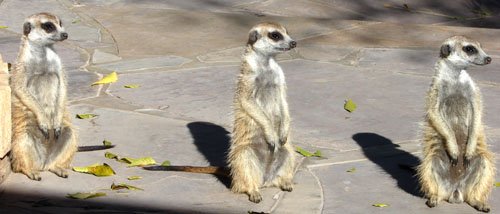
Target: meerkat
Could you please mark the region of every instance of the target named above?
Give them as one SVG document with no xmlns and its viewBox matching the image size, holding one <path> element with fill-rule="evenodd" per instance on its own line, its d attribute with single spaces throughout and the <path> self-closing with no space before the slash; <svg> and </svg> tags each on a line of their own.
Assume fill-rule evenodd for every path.
<svg viewBox="0 0 500 214">
<path fill-rule="evenodd" d="M 214 166 L 205 167 L 187 166 L 157 166 L 143 167 L 147 170 L 158 171 L 177 171 L 212 174 L 232 178 L 231 188 L 233 192 L 249 194 L 249 201 L 259 203 L 262 199 L 259 187 L 276 186 L 285 191 L 292 191 L 295 158 L 293 147 L 289 141 L 290 123 L 290 118 L 286 96 L 286 87 L 284 73 L 275 60 L 276 55 L 295 48 L 297 43 L 289 37 L 287 30 L 281 25 L 276 23 L 262 23 L 253 27 L 250 31 L 241 69 L 234 98 L 234 108 L 235 118 L 230 149 L 228 157 L 228 167 Z"/>
<path fill-rule="evenodd" d="M 294 150 L 289 138 L 290 128 L 290 118 L 286 94 L 286 86 L 284 73 L 275 59 L 276 55 L 295 48 L 297 44 L 288 34 L 287 30 L 282 25 L 275 23 L 262 23 L 253 27 L 249 33 L 249 37 L 244 55 L 241 69 L 234 98 L 234 124 L 228 160 L 232 181 L 231 190 L 236 193 L 246 193 L 251 201 L 258 204 L 262 199 L 259 187 L 276 186 L 285 191 L 292 191 L 293 187 L 292 181 L 294 172 Z"/>
<path fill-rule="evenodd" d="M 441 47 L 440 58 L 436 64 L 434 77 L 426 98 L 427 112 L 423 132 L 423 160 L 417 169 L 417 173 L 422 191 L 428 199 L 426 203 L 429 207 L 436 207 L 440 201 L 444 200 L 450 203 L 460 203 L 465 202 L 480 211 L 489 212 L 490 208 L 487 201 L 493 186 L 496 171 L 494 163 L 494 157 L 487 147 L 482 120 L 482 99 L 479 89 L 465 70 L 471 65 L 483 65 L 490 64 L 492 60 L 482 49 L 479 43 L 462 36 L 455 36 L 445 40 Z"/>
<path fill-rule="evenodd" d="M 67 108 L 67 86 L 65 74 L 59 57 L 54 50 L 53 45 L 57 42 L 67 39 L 68 35 L 65 31 L 60 20 L 57 16 L 47 13 L 39 13 L 28 17 L 24 22 L 20 50 L 12 70 L 11 82 L 12 94 L 12 125 L 13 129 L 11 157 L 13 171 L 22 173 L 33 180 L 41 180 L 39 172 L 48 170 L 63 178 L 68 178 L 67 170 L 77 149 L 77 135 L 71 124 Z"/>
</svg>

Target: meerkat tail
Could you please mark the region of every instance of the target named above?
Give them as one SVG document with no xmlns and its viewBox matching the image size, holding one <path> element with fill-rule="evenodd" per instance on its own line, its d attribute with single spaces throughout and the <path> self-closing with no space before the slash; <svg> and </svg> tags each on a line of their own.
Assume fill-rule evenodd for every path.
<svg viewBox="0 0 500 214">
<path fill-rule="evenodd" d="M 222 176 L 229 177 L 229 169 L 225 167 L 211 166 L 202 167 L 192 166 L 150 166 L 148 167 L 143 167 L 143 169 L 151 171 L 178 171 L 195 173 L 210 174 L 218 175 Z"/>
<path fill-rule="evenodd" d="M 94 151 L 110 149 L 115 147 L 115 145 L 108 145 L 110 146 L 102 145 L 95 145 L 93 146 L 79 146 L 77 152 L 85 152 Z"/>
</svg>

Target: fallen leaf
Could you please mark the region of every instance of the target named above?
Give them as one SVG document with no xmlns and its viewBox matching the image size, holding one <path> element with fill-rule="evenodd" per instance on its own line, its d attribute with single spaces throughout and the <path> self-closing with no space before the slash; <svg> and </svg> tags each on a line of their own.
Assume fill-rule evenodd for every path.
<svg viewBox="0 0 500 214">
<path fill-rule="evenodd" d="M 112 153 L 108 152 L 106 152 L 105 155 L 106 158 L 111 159 L 118 159 L 118 156 Z"/>
<path fill-rule="evenodd" d="M 105 76 L 101 79 L 100 80 L 93 83 L 92 84 L 91 86 L 100 84 L 104 84 L 113 83 L 117 81 L 118 80 L 118 76 L 116 72 L 113 72 Z"/>
<path fill-rule="evenodd" d="M 80 19 L 76 19 L 71 22 L 74 24 L 79 23 L 81 20 Z"/>
<path fill-rule="evenodd" d="M 300 154 L 306 157 L 322 157 L 321 153 L 318 149 L 315 153 L 308 152 L 310 151 L 305 150 L 300 147 L 296 146 L 296 151 Z"/>
<path fill-rule="evenodd" d="M 126 162 L 124 163 L 128 163 L 128 167 L 141 166 L 153 165 L 157 163 L 156 162 L 152 157 L 134 158 L 130 158 L 126 157 L 125 158 L 121 158 L 120 160 Z"/>
<path fill-rule="evenodd" d="M 95 117 L 99 115 L 94 114 L 90 114 L 90 113 L 88 114 L 76 114 L 76 118 L 81 119 L 90 119 Z"/>
<path fill-rule="evenodd" d="M 167 161 L 162 162 L 161 166 L 170 166 L 171 165 L 170 161 L 167 160 Z"/>
<path fill-rule="evenodd" d="M 106 146 L 112 146 L 112 143 L 110 141 L 104 140 L 103 141 L 103 145 Z"/>
<path fill-rule="evenodd" d="M 352 173 L 356 171 L 356 168 L 352 167 L 354 168 L 351 168 L 345 172 L 347 172 Z"/>
<path fill-rule="evenodd" d="M 131 190 L 143 190 L 143 189 L 130 185 L 122 183 L 115 185 L 114 183 L 111 185 L 111 189 L 114 190 L 126 189 Z"/>
<path fill-rule="evenodd" d="M 137 84 L 131 84 L 129 85 L 124 85 L 124 88 L 130 88 L 131 89 L 138 88 L 141 86 Z"/>
<path fill-rule="evenodd" d="M 0 26 L 0 29 L 5 29 L 9 27 L 6 26 Z"/>
<path fill-rule="evenodd" d="M 500 182 L 497 182 L 493 185 L 496 187 L 500 187 Z"/>
<path fill-rule="evenodd" d="M 377 207 L 382 207 L 380 208 L 385 207 L 389 206 L 389 205 L 381 203 L 375 203 L 377 204 L 373 204 L 372 206 Z"/>
<path fill-rule="evenodd" d="M 130 176 L 126 179 L 131 180 L 138 180 L 143 178 L 140 176 Z"/>
<path fill-rule="evenodd" d="M 90 174 L 92 174 L 99 177 L 110 176 L 116 174 L 112 168 L 108 165 L 105 163 L 102 165 L 98 164 L 94 164 L 89 166 L 83 167 L 73 167 L 73 171 Z"/>
<path fill-rule="evenodd" d="M 67 194 L 67 197 L 73 199 L 87 199 L 97 197 L 106 196 L 106 193 L 101 192 L 91 193 L 82 193 L 78 192 L 78 193 L 71 194 Z"/>
<path fill-rule="evenodd" d="M 357 107 L 355 103 L 350 99 L 346 100 L 344 105 L 344 109 L 349 112 L 353 112 L 356 108 Z"/>
</svg>

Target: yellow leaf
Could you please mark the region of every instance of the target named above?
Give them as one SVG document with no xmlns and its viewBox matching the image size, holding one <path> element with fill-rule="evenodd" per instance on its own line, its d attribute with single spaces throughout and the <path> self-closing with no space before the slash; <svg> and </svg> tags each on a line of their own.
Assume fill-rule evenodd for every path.
<svg viewBox="0 0 500 214">
<path fill-rule="evenodd" d="M 88 114 L 78 114 L 77 113 L 76 118 L 81 119 L 90 119 L 95 117 L 99 115 L 94 114 L 90 114 L 90 113 Z"/>
<path fill-rule="evenodd" d="M 9 27 L 6 26 L 0 26 L 0 29 L 5 29 Z"/>
<path fill-rule="evenodd" d="M 356 168 L 352 167 L 354 168 L 351 168 L 345 172 L 347 172 L 352 173 L 356 171 Z"/>
<path fill-rule="evenodd" d="M 380 208 L 385 207 L 389 206 L 389 205 L 381 203 L 375 203 L 377 204 L 373 204 L 372 206 L 377 207 L 382 207 Z"/>
<path fill-rule="evenodd" d="M 143 190 L 143 189 L 130 185 L 122 183 L 115 185 L 114 183 L 111 185 L 111 189 L 114 190 L 126 189 L 131 190 Z"/>
<path fill-rule="evenodd" d="M 71 22 L 74 24 L 81 22 L 80 21 L 80 19 L 76 19 Z"/>
<path fill-rule="evenodd" d="M 129 85 L 124 85 L 124 88 L 128 88 L 133 89 L 134 88 L 138 88 L 141 86 L 137 84 L 131 84 Z"/>
<path fill-rule="evenodd" d="M 500 187 L 500 182 L 497 182 L 493 185 L 496 187 Z"/>
<path fill-rule="evenodd" d="M 140 176 L 130 176 L 126 179 L 131 180 L 138 180 L 143 178 Z"/>
<path fill-rule="evenodd" d="M 120 160 L 126 162 L 124 163 L 128 163 L 128 167 L 141 166 L 153 165 L 157 163 L 156 162 L 152 157 L 134 158 L 130 158 L 126 157 L 125 158 L 121 158 Z"/>
<path fill-rule="evenodd" d="M 73 171 L 85 173 L 90 174 L 92 174 L 99 177 L 108 176 L 114 175 L 115 173 L 113 169 L 108 165 L 105 163 L 102 165 L 98 164 L 94 164 L 89 166 L 83 167 L 73 167 Z"/>
<path fill-rule="evenodd" d="M 104 146 L 112 146 L 112 143 L 110 141 L 106 140 L 104 140 L 103 143 Z"/>
<path fill-rule="evenodd" d="M 113 72 L 105 76 L 100 80 L 93 83 L 91 86 L 100 84 L 104 84 L 113 83 L 117 81 L 118 80 L 118 76 L 116 72 Z"/>
<path fill-rule="evenodd" d="M 73 199 L 87 199 L 97 197 L 106 196 L 106 193 L 101 192 L 93 193 L 82 193 L 78 192 L 78 193 L 71 194 L 67 194 L 67 197 Z"/>
<path fill-rule="evenodd" d="M 349 112 L 353 112 L 356 108 L 357 107 L 355 103 L 350 99 L 346 100 L 344 105 L 344 109 Z"/>
</svg>

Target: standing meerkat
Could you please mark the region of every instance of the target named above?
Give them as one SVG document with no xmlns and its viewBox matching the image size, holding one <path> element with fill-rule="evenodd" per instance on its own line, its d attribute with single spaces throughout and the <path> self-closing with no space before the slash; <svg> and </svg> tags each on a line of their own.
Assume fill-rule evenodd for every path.
<svg viewBox="0 0 500 214">
<path fill-rule="evenodd" d="M 234 99 L 234 112 L 235 120 L 228 160 L 232 182 L 232 191 L 238 193 L 245 193 L 249 195 L 249 200 L 256 203 L 263 199 L 259 191 L 260 186 L 276 186 L 285 191 L 292 191 L 293 187 L 292 181 L 294 172 L 294 149 L 289 141 L 290 119 L 286 95 L 286 87 L 284 73 L 275 60 L 275 56 L 296 47 L 296 42 L 292 40 L 283 26 L 275 23 L 262 23 L 255 26 L 250 30 L 248 42 L 243 58 L 242 66 L 238 81 Z"/>
<path fill-rule="evenodd" d="M 466 202 L 481 212 L 489 212 L 490 208 L 487 201 L 493 186 L 495 174 L 494 157 L 487 147 L 482 122 L 482 103 L 480 91 L 466 71 L 470 65 L 485 65 L 491 63 L 491 59 L 481 48 L 479 43 L 462 36 L 454 36 L 446 40 L 441 47 L 440 59 L 436 64 L 435 68 L 436 72 L 427 95 L 427 111 L 423 137 L 424 143 L 423 160 L 417 170 L 421 189 L 428 199 L 426 203 L 429 207 L 436 207 L 440 201 L 445 200 L 451 203 L 459 203 Z"/>
<path fill-rule="evenodd" d="M 54 52 L 53 44 L 68 38 L 60 20 L 57 16 L 47 13 L 38 13 L 27 18 L 23 26 L 23 34 L 19 53 L 12 71 L 11 81 L 12 93 L 12 125 L 13 129 L 11 157 L 13 171 L 25 174 L 32 180 L 42 180 L 38 172 L 48 170 L 63 178 L 68 177 L 67 169 L 71 162 L 74 154 L 77 150 L 77 136 L 71 125 L 67 109 L 67 100 L 66 95 L 67 86 L 65 74 L 59 56 Z"/>
</svg>

